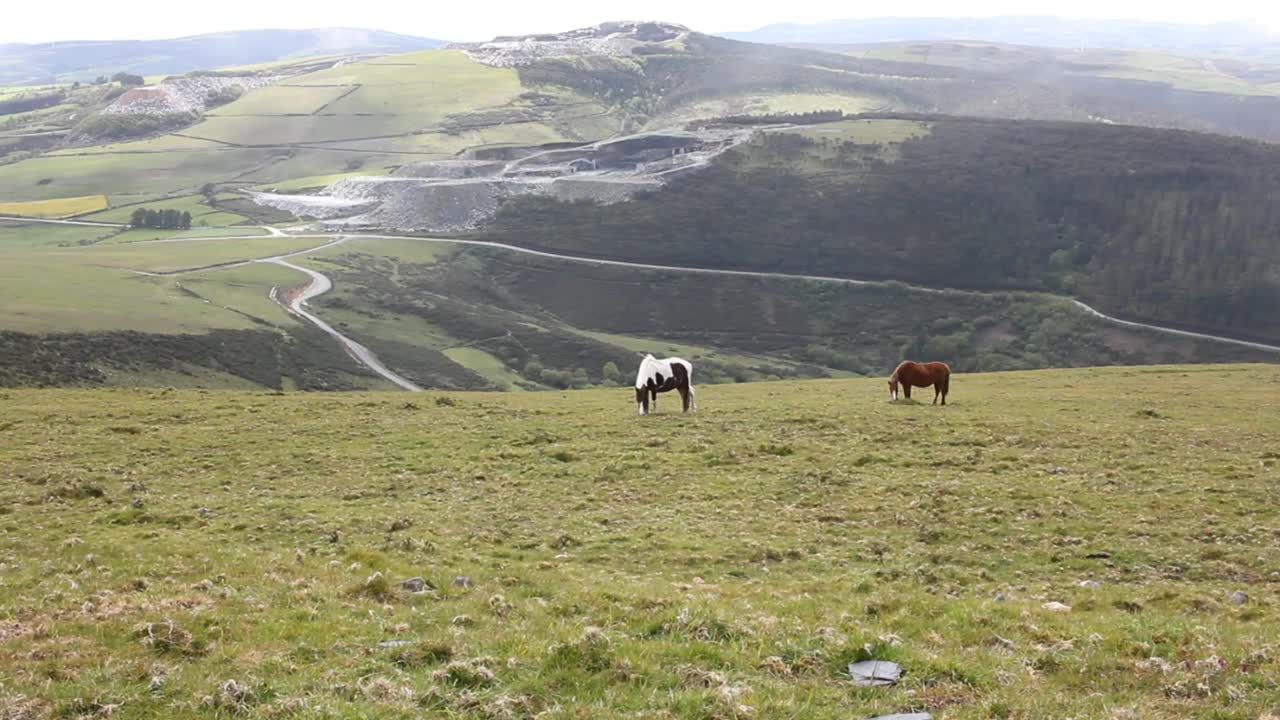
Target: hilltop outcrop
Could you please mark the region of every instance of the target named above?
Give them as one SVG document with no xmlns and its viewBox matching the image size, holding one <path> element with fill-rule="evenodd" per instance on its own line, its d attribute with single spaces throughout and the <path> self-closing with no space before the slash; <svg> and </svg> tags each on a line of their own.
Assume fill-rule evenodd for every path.
<svg viewBox="0 0 1280 720">
<path fill-rule="evenodd" d="M 464 50 L 475 61 L 495 67 L 517 67 L 529 65 L 541 59 L 550 57 L 603 56 L 625 57 L 653 52 L 656 48 L 679 49 L 681 41 L 692 32 L 686 27 L 670 23 L 625 21 L 604 23 L 593 27 L 554 34 L 497 37 L 491 42 L 459 44 L 449 46 Z"/>
</svg>

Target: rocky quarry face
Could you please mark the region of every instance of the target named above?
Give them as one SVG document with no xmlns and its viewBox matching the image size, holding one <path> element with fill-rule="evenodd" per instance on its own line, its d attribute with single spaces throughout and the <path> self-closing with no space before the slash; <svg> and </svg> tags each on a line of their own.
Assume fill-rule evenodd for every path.
<svg viewBox="0 0 1280 720">
<path fill-rule="evenodd" d="M 592 27 L 556 34 L 496 38 L 491 42 L 472 44 L 455 44 L 448 47 L 463 49 L 475 62 L 497 67 L 517 67 L 532 64 L 543 57 L 606 56 L 623 57 L 635 55 L 637 48 L 651 48 L 665 46 L 673 50 L 681 47 L 681 42 L 691 31 L 687 28 L 674 24 L 654 22 L 611 22 Z"/>
<path fill-rule="evenodd" d="M 534 193 L 565 201 L 621 202 L 642 191 L 655 189 L 671 178 L 704 167 L 711 159 L 748 137 L 750 131 L 709 129 L 695 132 L 647 133 L 578 146 L 507 148 L 503 154 L 512 159 L 498 160 L 475 158 L 419 162 L 403 166 L 389 176 L 345 177 L 315 195 L 250 193 L 255 202 L 289 212 L 298 217 L 318 220 L 324 229 L 381 229 L 408 232 L 457 232 L 477 229 L 494 218 L 505 199 Z"/>
<path fill-rule="evenodd" d="M 274 83 L 284 77 L 275 75 L 211 76 L 200 75 L 169 78 L 154 86 L 137 88 L 127 91 L 102 111 L 107 114 L 130 115 L 165 114 L 199 112 L 205 109 L 210 98 L 229 88 L 237 86 L 246 92 Z"/>
</svg>

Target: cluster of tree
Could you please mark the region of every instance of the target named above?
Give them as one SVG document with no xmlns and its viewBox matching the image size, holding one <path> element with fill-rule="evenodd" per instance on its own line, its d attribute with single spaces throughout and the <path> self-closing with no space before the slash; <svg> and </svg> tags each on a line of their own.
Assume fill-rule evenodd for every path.
<svg viewBox="0 0 1280 720">
<path fill-rule="evenodd" d="M 231 103 L 243 96 L 244 88 L 239 85 L 230 85 L 219 90 L 211 94 L 205 98 L 205 105 L 209 108 L 217 107 Z"/>
<path fill-rule="evenodd" d="M 195 113 L 139 114 L 133 115 L 97 113 L 87 116 L 74 130 L 70 139 L 76 142 L 87 143 L 115 141 L 148 136 L 178 129 L 192 124 L 200 119 L 200 115 Z"/>
<path fill-rule="evenodd" d="M 711 121 L 718 123 L 741 125 L 767 125 L 787 123 L 799 125 L 818 124 L 839 121 L 845 119 L 845 113 L 840 109 L 795 113 L 781 112 L 777 113 L 737 115 L 727 116 Z"/>
<path fill-rule="evenodd" d="M 172 209 L 155 210 L 144 208 L 138 208 L 133 211 L 130 224 L 135 228 L 160 229 L 190 229 L 192 222 L 191 212 Z"/>
<path fill-rule="evenodd" d="M 531 197 L 507 202 L 488 236 L 541 248 L 641 261 L 897 280 L 938 287 L 1051 290 L 1069 293 L 1114 314 L 1247 337 L 1280 339 L 1280 280 L 1274 270 L 1280 266 L 1280 207 L 1273 198 L 1280 181 L 1280 146 L 1176 131 L 1105 125 L 932 118 L 932 132 L 882 155 L 832 148 L 820 172 L 751 159 L 769 148 L 748 146 L 702 172 L 625 203 L 603 206 Z"/>
<path fill-rule="evenodd" d="M 33 111 L 55 106 L 63 102 L 66 96 L 62 91 L 42 94 L 24 95 L 5 100 L 0 100 L 0 116 Z"/>
<path fill-rule="evenodd" d="M 112 82 L 117 82 L 126 86 L 141 86 L 145 84 L 145 79 L 141 76 L 123 72 L 118 72 L 110 76 L 101 75 L 96 78 L 94 82 L 95 85 L 103 85 Z"/>
</svg>

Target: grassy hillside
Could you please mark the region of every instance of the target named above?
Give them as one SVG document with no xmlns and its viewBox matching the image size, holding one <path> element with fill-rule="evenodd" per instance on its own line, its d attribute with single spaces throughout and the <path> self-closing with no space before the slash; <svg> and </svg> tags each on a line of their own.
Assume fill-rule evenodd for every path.
<svg viewBox="0 0 1280 720">
<path fill-rule="evenodd" d="M 0 705 L 7 717 L 46 719 L 112 712 L 113 717 L 494 717 L 849 718 L 916 709 L 947 718 L 1107 717 L 1257 719 L 1275 707 L 1278 630 L 1273 500 L 1280 373 L 1270 366 L 1091 370 L 958 376 L 947 408 L 887 402 L 883 380 L 702 386 L 698 415 L 637 418 L 625 391 L 427 397 L 160 391 L 6 391 L 0 494 Z M 871 658 L 899 662 L 906 674 L 897 687 L 857 688 L 845 676 L 848 663 Z M 417 575 L 428 590 L 414 595 L 399 584 Z"/>
<path fill-rule="evenodd" d="M 336 293 L 316 300 L 323 313 L 372 348 L 385 338 L 439 349 L 466 348 L 483 351 L 531 385 L 567 386 L 610 381 L 604 369 L 609 362 L 629 372 L 639 351 L 676 354 L 698 362 L 698 375 L 713 382 L 850 373 L 881 375 L 905 356 L 941 357 L 965 371 L 1101 364 L 1211 361 L 1216 359 L 1273 360 L 1273 355 L 1125 329 L 1093 319 L 1062 301 L 1037 295 L 921 292 L 891 283 L 860 286 L 630 270 L 535 259 L 506 252 L 438 250 L 426 259 L 401 242 L 396 247 L 352 243 L 326 250 L 321 260 L 308 263 L 336 280 Z M 419 376 L 425 386 L 441 386 L 429 376 Z"/>
<path fill-rule="evenodd" d="M 0 381 L 0 385 L 131 385 L 300 387 L 338 389 L 380 386 L 343 353 L 337 343 L 287 314 L 269 294 L 307 282 L 299 272 L 276 265 L 235 263 L 303 250 L 295 260 L 329 275 L 335 290 L 312 301 L 312 309 L 420 386 L 449 389 L 542 389 L 624 384 L 638 353 L 676 354 L 695 361 L 701 381 L 736 382 L 775 378 L 880 375 L 904 356 L 941 357 L 965 371 L 1113 364 L 1273 360 L 1260 351 L 1118 327 L 1090 317 L 1062 300 L 1037 294 L 919 291 L 891 282 L 863 286 L 615 269 L 420 240 L 354 240 L 328 248 L 331 238 L 201 239 L 218 229 L 194 230 L 167 238 L 181 242 L 144 242 L 173 231 L 126 231 L 75 226 L 22 226 L 7 220 L 0 229 L 0 308 Z"/>
<path fill-rule="evenodd" d="M 0 116 L 0 203 L 101 195 L 189 195 L 206 184 L 272 186 L 305 178 L 360 171 L 377 174 L 413 160 L 451 157 L 468 149 L 603 139 L 621 132 L 672 126 L 717 116 L 838 109 L 849 112 L 890 111 L 1149 125 L 1280 140 L 1280 107 L 1274 66 L 1184 60 L 1155 54 L 1095 52 L 1080 58 L 1054 50 L 962 45 L 859 49 L 854 55 L 739 42 L 693 33 L 678 44 L 651 46 L 634 56 L 552 54 L 510 69 L 479 65 L 457 50 L 427 51 L 369 58 L 299 75 L 251 92 L 204 115 L 155 116 L 140 128 L 126 122 L 125 131 L 159 136 L 132 142 L 84 146 L 76 140 L 103 135 L 101 116 L 92 114 L 123 87 L 57 87 L 3 92 L 0 102 L 41 107 Z M 289 66 L 250 65 L 253 72 L 299 70 L 308 65 L 300 61 Z M 124 122 L 112 115 L 110 128 Z"/>
<path fill-rule="evenodd" d="M 664 263 L 902 280 L 940 287 L 1043 289 L 1066 292 L 1121 315 L 1248 336 L 1280 339 L 1280 326 L 1270 308 L 1280 305 L 1280 246 L 1274 242 L 1280 223 L 1273 198 L 1280 185 L 1280 152 L 1272 145 L 1186 133 L 1084 124 L 1019 123 L 934 117 L 921 119 L 869 118 L 763 134 L 718 161 L 711 169 L 624 204 L 597 206 L 531 198 L 508 203 L 490 235 L 510 242 L 600 256 Z"/>
<path fill-rule="evenodd" d="M 412 160 L 448 158 L 467 149 L 606 138 L 618 132 L 620 125 L 601 104 L 563 88 L 541 88 L 536 92 L 523 85 L 515 70 L 492 68 L 470 61 L 462 52 L 441 50 L 369 59 L 291 77 L 288 81 L 255 90 L 210 112 L 202 121 L 174 133 L 130 142 L 52 149 L 40 154 L 15 154 L 9 164 L 0 164 L 0 201 L 23 202 L 107 193 L 115 206 L 151 196 L 191 195 L 211 183 L 222 187 L 273 186 L 303 179 L 355 171 L 376 175 Z"/>
</svg>

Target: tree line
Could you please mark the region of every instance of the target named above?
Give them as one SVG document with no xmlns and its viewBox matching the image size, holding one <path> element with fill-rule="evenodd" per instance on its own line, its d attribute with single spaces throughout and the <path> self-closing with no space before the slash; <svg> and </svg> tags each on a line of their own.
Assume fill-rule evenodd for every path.
<svg viewBox="0 0 1280 720">
<path fill-rule="evenodd" d="M 158 210 L 143 208 L 137 208 L 132 213 L 130 225 L 134 228 L 161 229 L 190 229 L 192 224 L 192 217 L 190 212 L 171 209 Z"/>
</svg>

